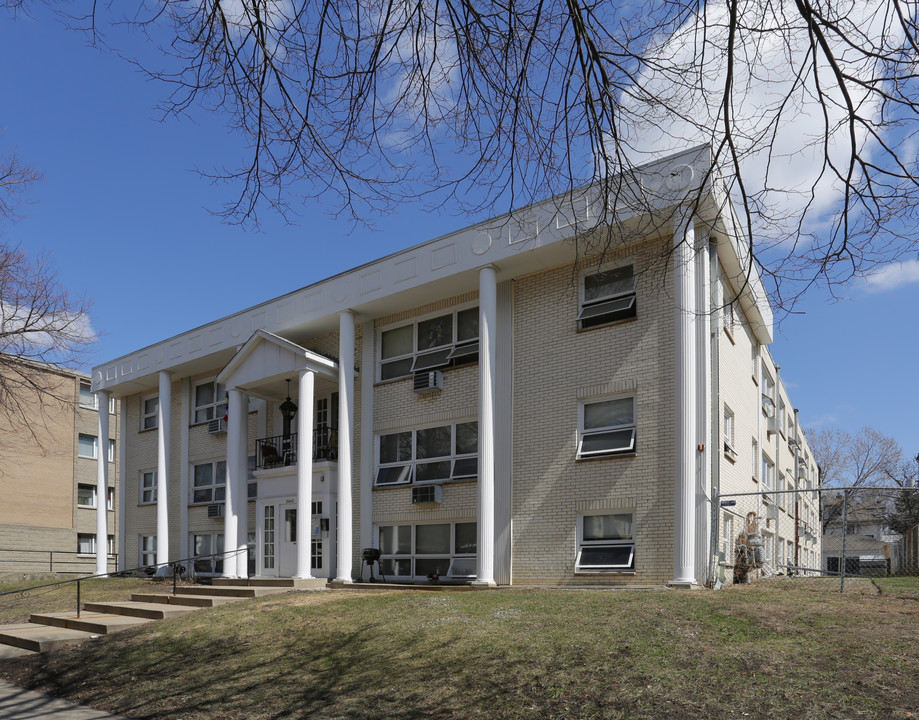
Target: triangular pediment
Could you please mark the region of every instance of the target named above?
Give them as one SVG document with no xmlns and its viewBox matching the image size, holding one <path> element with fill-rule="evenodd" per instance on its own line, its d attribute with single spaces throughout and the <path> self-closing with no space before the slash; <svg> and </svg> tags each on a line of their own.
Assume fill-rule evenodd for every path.
<svg viewBox="0 0 919 720">
<path fill-rule="evenodd" d="M 311 370 L 319 375 L 338 381 L 338 362 L 272 333 L 259 329 L 252 335 L 217 376 L 217 381 L 229 388 L 247 388 L 256 387 L 279 377 L 295 375 L 303 370 Z"/>
</svg>

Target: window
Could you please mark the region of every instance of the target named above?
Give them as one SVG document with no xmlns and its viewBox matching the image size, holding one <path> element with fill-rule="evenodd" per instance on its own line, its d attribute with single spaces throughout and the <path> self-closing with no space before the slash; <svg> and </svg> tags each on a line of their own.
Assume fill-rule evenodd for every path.
<svg viewBox="0 0 919 720">
<path fill-rule="evenodd" d="M 83 555 L 95 555 L 96 551 L 96 534 L 79 533 L 77 537 L 78 543 L 77 553 Z M 107 554 L 114 555 L 114 535 L 107 535 Z"/>
<path fill-rule="evenodd" d="M 387 380 L 406 376 L 415 372 L 472 362 L 478 358 L 479 314 L 478 306 L 440 316 L 420 320 L 415 323 L 380 332 L 380 380 Z"/>
<path fill-rule="evenodd" d="M 223 502 L 225 498 L 226 472 L 226 461 L 221 461 L 194 465 L 193 472 L 192 504 L 213 503 Z"/>
<path fill-rule="evenodd" d="M 195 559 L 193 564 L 195 573 L 209 575 L 223 573 L 224 535 L 220 534 L 192 534 L 192 546 Z"/>
<path fill-rule="evenodd" d="M 723 447 L 726 457 L 733 462 L 736 461 L 737 455 L 734 445 L 734 435 L 735 419 L 733 411 L 726 405 L 724 406 L 723 427 Z"/>
<path fill-rule="evenodd" d="M 581 297 L 580 309 L 577 317 L 579 330 L 635 317 L 636 305 L 635 282 L 632 265 L 583 276 L 580 289 Z"/>
<path fill-rule="evenodd" d="M 79 390 L 79 405 L 82 407 L 92 409 L 98 409 L 98 400 L 96 395 L 92 392 L 90 383 L 81 382 Z"/>
<path fill-rule="evenodd" d="M 578 548 L 575 566 L 576 572 L 611 572 L 634 571 L 634 552 L 635 548 L 633 518 L 631 512 L 599 515 L 583 515 L 578 518 Z"/>
<path fill-rule="evenodd" d="M 786 492 L 777 492 L 777 504 L 780 509 L 785 510 L 786 508 Z M 786 483 L 784 473 L 779 472 L 777 490 L 782 491 L 786 490 Z M 791 499 L 790 494 L 787 499 Z"/>
<path fill-rule="evenodd" d="M 733 300 L 725 303 L 724 310 L 724 328 L 727 333 L 730 340 L 734 342 L 735 327 L 737 322 L 736 308 Z M 724 289 L 727 293 L 727 288 Z"/>
<path fill-rule="evenodd" d="M 157 471 L 142 471 L 140 474 L 139 504 L 155 504 L 157 501 Z"/>
<path fill-rule="evenodd" d="M 734 562 L 733 553 L 733 520 L 732 516 L 725 514 L 722 519 L 721 552 L 722 550 L 724 562 L 730 564 Z"/>
<path fill-rule="evenodd" d="M 787 410 L 784 401 L 780 399 L 779 401 L 778 416 L 778 427 L 780 432 L 785 436 L 786 430 L 786 418 Z"/>
<path fill-rule="evenodd" d="M 139 544 L 140 550 L 140 566 L 156 565 L 157 536 L 153 535 L 148 536 L 140 536 L 140 540 Z"/>
<path fill-rule="evenodd" d="M 579 436 L 577 454 L 579 459 L 634 452 L 636 439 L 635 402 L 633 396 L 596 402 L 581 404 L 579 408 Z"/>
<path fill-rule="evenodd" d="M 762 402 L 762 413 L 768 417 L 773 417 L 776 411 L 775 394 L 775 384 L 773 379 L 767 370 L 763 367 L 762 374 L 763 383 Z"/>
<path fill-rule="evenodd" d="M 775 465 L 767 456 L 763 455 L 762 460 L 762 476 L 761 480 L 764 497 L 768 497 L 764 493 L 771 493 L 775 488 Z"/>
<path fill-rule="evenodd" d="M 142 399 L 141 404 L 141 430 L 146 430 L 153 429 L 158 427 L 158 417 L 159 405 L 158 396 L 154 396 Z"/>
<path fill-rule="evenodd" d="M 753 439 L 752 442 L 752 477 L 754 481 L 758 481 L 759 477 L 759 468 L 760 460 L 758 444 L 757 440 Z"/>
<path fill-rule="evenodd" d="M 425 579 L 432 575 L 450 578 L 476 578 L 477 526 L 475 522 L 458 522 L 420 525 L 395 525 L 378 527 L 378 545 L 381 551 L 380 572 L 387 577 L 410 579 L 414 578 Z"/>
<path fill-rule="evenodd" d="M 478 474 L 478 424 L 474 421 L 463 423 L 397 432 L 379 436 L 379 462 L 376 479 L 377 486 L 475 479 Z"/>
<path fill-rule="evenodd" d="M 193 389 L 193 423 L 196 424 L 223 418 L 227 415 L 228 409 L 225 386 L 213 380 L 196 384 Z"/>
<path fill-rule="evenodd" d="M 82 433 L 78 435 L 78 456 L 82 458 L 91 459 L 98 459 L 98 437 Z M 115 450 L 115 440 L 109 440 L 108 447 L 108 462 L 114 462 Z"/>
<path fill-rule="evenodd" d="M 77 502 L 78 506 L 97 508 L 97 485 L 78 484 L 78 497 Z M 113 487 L 107 488 L 107 510 L 113 510 Z"/>
</svg>

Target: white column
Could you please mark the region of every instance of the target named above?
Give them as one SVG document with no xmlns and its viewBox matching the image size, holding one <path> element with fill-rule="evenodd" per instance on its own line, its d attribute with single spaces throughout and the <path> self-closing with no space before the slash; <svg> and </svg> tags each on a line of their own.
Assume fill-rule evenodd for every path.
<svg viewBox="0 0 919 720">
<path fill-rule="evenodd" d="M 692 213 L 681 208 L 674 216 L 675 385 L 675 507 L 674 530 L 674 576 L 671 585 L 692 586 L 696 584 L 694 567 L 695 543 L 695 494 L 697 438 L 696 429 L 696 340 L 694 319 L 696 308 L 694 253 L 695 237 Z"/>
<path fill-rule="evenodd" d="M 712 369 L 712 327 L 709 240 L 706 234 L 699 241 L 695 256 L 696 266 L 696 345 L 697 367 L 696 396 L 697 408 L 696 443 L 705 449 L 696 452 L 697 473 L 697 487 L 695 503 L 695 571 L 697 582 L 704 584 L 708 582 L 713 572 L 711 540 L 712 498 L 712 480 L 711 453 L 718 449 L 713 445 L 712 426 L 713 422 Z"/>
<path fill-rule="evenodd" d="M 477 534 L 477 548 L 478 552 L 477 575 L 474 585 L 495 586 L 494 576 L 495 464 L 494 459 L 495 437 L 495 390 L 497 295 L 496 270 L 495 266 L 487 266 L 480 269 L 479 282 L 479 392 L 478 446 L 479 460 Z"/>
<path fill-rule="evenodd" d="M 96 575 L 102 575 L 107 574 L 107 555 L 108 551 L 107 534 L 108 459 L 109 449 L 109 392 L 104 390 L 96 393 L 98 405 L 97 482 L 96 547 Z"/>
<path fill-rule="evenodd" d="M 118 487 L 118 510 L 115 520 L 118 536 L 118 556 L 119 560 L 118 569 L 122 571 L 126 570 L 130 567 L 136 567 L 136 559 L 129 565 L 125 554 L 126 540 L 126 469 L 127 465 L 126 459 L 127 415 L 122 406 L 122 411 L 119 416 L 118 477 L 117 481 Z"/>
<path fill-rule="evenodd" d="M 299 373 L 299 410 L 297 456 L 297 569 L 294 577 L 307 579 L 311 577 L 311 526 L 313 461 L 314 403 L 315 374 L 312 370 L 306 369 Z"/>
<path fill-rule="evenodd" d="M 339 362 L 339 403 L 338 496 L 337 555 L 336 581 L 352 582 L 352 476 L 354 385 L 355 347 L 355 321 L 353 312 L 345 311 L 340 314 Z"/>
<path fill-rule="evenodd" d="M 366 370 L 360 375 L 361 409 L 361 420 L 360 424 L 361 434 L 359 509 L 360 517 L 359 540 L 361 548 L 374 546 L 372 519 L 373 487 L 373 447 L 374 378 L 375 352 L 374 340 L 375 336 L 374 325 L 371 321 L 362 325 L 362 356 L 361 367 Z"/>
<path fill-rule="evenodd" d="M 168 513 L 170 466 L 170 452 L 172 389 L 172 377 L 170 372 L 159 372 L 158 421 L 157 440 L 158 444 L 157 461 L 157 550 L 156 561 L 158 565 L 165 565 L 169 560 L 169 518 Z"/>
<path fill-rule="evenodd" d="M 241 510 L 245 512 L 246 495 L 245 490 L 245 479 L 247 475 L 246 451 L 247 447 L 247 409 L 248 399 L 245 393 L 235 388 L 228 390 L 228 415 L 224 518 L 224 550 L 223 577 L 232 578 L 239 577 L 237 554 L 240 549 L 239 526 L 239 514 Z M 243 537 L 241 546 L 245 547 L 245 538 Z"/>
</svg>

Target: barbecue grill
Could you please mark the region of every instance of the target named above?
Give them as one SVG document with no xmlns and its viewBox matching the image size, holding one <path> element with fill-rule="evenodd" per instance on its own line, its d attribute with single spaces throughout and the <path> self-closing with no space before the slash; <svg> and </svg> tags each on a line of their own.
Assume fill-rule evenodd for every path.
<svg viewBox="0 0 919 720">
<path fill-rule="evenodd" d="M 369 582 L 373 583 L 376 582 L 373 572 L 374 563 L 377 563 L 380 576 L 385 583 L 386 579 L 379 567 L 381 552 L 378 548 L 368 547 L 370 548 L 364 548 L 361 552 L 362 563 L 360 576 L 363 580 L 363 569 L 366 564 L 370 569 L 370 573 Z"/>
</svg>

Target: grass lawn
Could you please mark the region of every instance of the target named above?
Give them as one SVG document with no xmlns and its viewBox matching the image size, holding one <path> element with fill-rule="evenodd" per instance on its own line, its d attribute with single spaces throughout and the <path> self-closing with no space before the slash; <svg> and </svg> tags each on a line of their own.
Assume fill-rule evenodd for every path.
<svg viewBox="0 0 919 720">
<path fill-rule="evenodd" d="M 29 615 L 33 613 L 58 612 L 76 610 L 76 582 L 54 587 L 46 587 L 25 592 L 29 588 L 46 583 L 56 583 L 54 580 L 11 583 L 0 583 L 0 624 L 28 622 Z M 131 593 L 142 592 L 164 592 L 165 585 L 141 578 L 109 578 L 83 581 L 80 583 L 81 603 L 108 600 L 129 600 Z"/>
<path fill-rule="evenodd" d="M 919 717 L 919 690 L 914 676 L 919 658 L 919 601 L 898 595 L 856 592 L 844 595 L 799 584 L 765 582 L 717 591 L 504 590 L 456 593 L 392 592 L 388 593 L 304 592 L 235 603 L 113 635 L 77 647 L 0 663 L 0 676 L 24 686 L 134 718 L 188 720 L 295 718 L 455 718 L 788 719 L 870 718 L 892 720 Z"/>
</svg>

